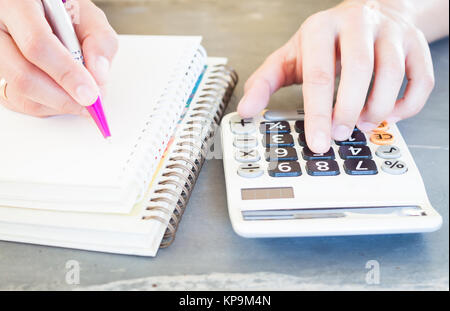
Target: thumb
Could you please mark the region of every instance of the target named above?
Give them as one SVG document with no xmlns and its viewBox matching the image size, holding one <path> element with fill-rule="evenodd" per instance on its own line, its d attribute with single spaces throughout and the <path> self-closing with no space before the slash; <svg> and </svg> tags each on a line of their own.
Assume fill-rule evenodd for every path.
<svg viewBox="0 0 450 311">
<path fill-rule="evenodd" d="M 244 88 L 244 95 L 239 104 L 237 110 L 240 116 L 244 118 L 253 117 L 262 111 L 268 104 L 271 95 L 283 86 L 287 86 L 296 83 L 300 83 L 301 79 L 301 64 L 299 54 L 296 49 L 292 39 L 288 43 L 270 55 L 265 61 L 252 75 L 247 81 Z"/>
</svg>

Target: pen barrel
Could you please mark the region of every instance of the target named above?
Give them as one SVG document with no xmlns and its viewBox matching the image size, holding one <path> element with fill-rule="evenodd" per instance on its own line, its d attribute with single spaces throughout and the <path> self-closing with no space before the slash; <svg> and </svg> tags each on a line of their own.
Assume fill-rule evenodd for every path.
<svg viewBox="0 0 450 311">
<path fill-rule="evenodd" d="M 84 60 L 80 45 L 74 28 L 72 22 L 71 18 L 65 8 L 63 1 L 59 0 L 42 0 L 46 16 L 49 23 L 52 28 L 54 33 L 65 47 L 69 50 L 74 60 L 84 64 Z"/>
</svg>

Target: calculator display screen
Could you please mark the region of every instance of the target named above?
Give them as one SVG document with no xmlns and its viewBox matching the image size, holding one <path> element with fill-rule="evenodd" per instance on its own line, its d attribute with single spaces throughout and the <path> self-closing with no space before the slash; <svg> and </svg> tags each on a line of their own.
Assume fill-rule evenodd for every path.
<svg viewBox="0 0 450 311">
<path fill-rule="evenodd" d="M 275 187 L 273 188 L 251 188 L 241 189 L 241 196 L 242 200 L 255 200 L 276 199 L 287 199 L 294 198 L 294 192 L 292 187 Z"/>
</svg>

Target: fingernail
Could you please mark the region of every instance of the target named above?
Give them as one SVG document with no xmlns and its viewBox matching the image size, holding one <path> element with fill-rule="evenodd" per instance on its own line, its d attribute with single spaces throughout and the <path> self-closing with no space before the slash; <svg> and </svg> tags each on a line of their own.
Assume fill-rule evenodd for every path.
<svg viewBox="0 0 450 311">
<path fill-rule="evenodd" d="M 345 140 L 349 138 L 353 130 L 347 126 L 343 125 L 338 125 L 333 128 L 333 135 L 336 140 L 341 141 Z"/>
<path fill-rule="evenodd" d="M 313 140 L 310 144 L 309 148 L 315 152 L 322 153 L 328 152 L 329 148 L 330 140 L 328 135 L 324 132 L 320 131 L 317 131 L 313 136 Z"/>
<path fill-rule="evenodd" d="M 96 100 L 98 96 L 97 91 L 86 85 L 79 85 L 76 90 L 76 94 L 77 98 L 76 99 L 79 104 L 83 106 L 89 106 L 93 104 Z"/>
<path fill-rule="evenodd" d="M 108 76 L 110 68 L 110 64 L 107 58 L 103 57 L 104 56 L 99 56 L 96 61 L 95 68 L 97 78 L 99 83 L 102 84 L 106 83 Z"/>
<path fill-rule="evenodd" d="M 361 131 L 365 132 L 369 132 L 377 128 L 377 125 L 373 123 L 367 122 L 360 122 L 359 124 L 358 122 L 358 127 Z"/>
</svg>

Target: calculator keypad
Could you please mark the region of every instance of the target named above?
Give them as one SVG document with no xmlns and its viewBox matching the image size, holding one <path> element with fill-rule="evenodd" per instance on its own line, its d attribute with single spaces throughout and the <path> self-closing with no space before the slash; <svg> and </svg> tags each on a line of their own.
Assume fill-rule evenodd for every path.
<svg viewBox="0 0 450 311">
<path fill-rule="evenodd" d="M 251 134 L 256 131 L 256 127 L 253 122 L 252 119 L 242 119 L 237 116 L 230 120 L 230 124 L 231 130 L 233 134 L 240 135 Z"/>
<path fill-rule="evenodd" d="M 249 164 L 244 164 L 240 165 L 238 169 L 238 173 L 241 177 L 250 178 L 255 178 L 260 176 L 264 173 L 260 165 L 256 163 L 247 163 Z"/>
<path fill-rule="evenodd" d="M 394 159 L 399 158 L 401 157 L 401 153 L 399 148 L 397 146 L 389 145 L 384 145 L 379 147 L 378 147 L 376 151 L 376 155 L 381 158 L 386 159 Z"/>
<path fill-rule="evenodd" d="M 312 161 L 307 161 L 306 165 L 307 173 L 312 176 L 332 176 L 339 175 L 340 171 L 339 166 L 337 162 L 333 160 L 314 160 Z"/>
<path fill-rule="evenodd" d="M 285 161 L 281 162 L 271 162 L 269 165 L 268 170 L 268 174 L 273 177 L 294 177 L 299 176 L 303 173 L 301 171 L 300 164 L 296 161 Z"/>
<path fill-rule="evenodd" d="M 347 174 L 352 175 L 374 175 L 378 173 L 378 170 L 376 164 L 373 160 L 367 159 L 349 159 L 344 161 L 344 168 Z"/>
<path fill-rule="evenodd" d="M 382 132 L 377 132 L 371 135 L 370 139 L 372 143 L 379 145 L 385 145 L 392 144 L 394 140 L 394 138 L 392 134 L 386 132 L 380 131 Z"/>
<path fill-rule="evenodd" d="M 240 149 L 235 152 L 235 159 L 239 162 L 243 163 L 252 162 L 256 162 L 260 160 L 260 156 L 258 151 L 255 149 Z"/>
<path fill-rule="evenodd" d="M 298 157 L 296 149 L 292 147 L 280 147 L 276 148 L 268 148 L 265 154 L 266 161 L 272 162 L 285 161 L 297 161 Z"/>
<path fill-rule="evenodd" d="M 381 167 L 383 171 L 384 171 L 390 174 L 396 175 L 400 175 L 406 173 L 408 169 L 406 164 L 402 161 L 398 160 L 387 160 L 385 161 L 384 161 Z"/>
<path fill-rule="evenodd" d="M 239 135 L 234 138 L 234 142 L 233 143 L 236 148 L 244 149 L 248 149 L 256 147 L 258 143 L 256 137 L 252 136 L 243 135 Z"/>
<path fill-rule="evenodd" d="M 348 140 L 335 142 L 328 152 L 321 154 L 314 153 L 307 147 L 304 129 L 304 120 L 298 120 L 292 125 L 287 121 L 265 121 L 258 124 L 252 119 L 240 119 L 234 116 L 230 121 L 231 132 L 235 134 L 233 142 L 236 149 L 234 159 L 240 164 L 237 172 L 241 177 L 252 178 L 262 176 L 265 172 L 270 176 L 275 178 L 282 177 L 298 177 L 302 175 L 302 165 L 309 176 L 335 176 L 341 174 L 341 170 L 347 175 L 375 175 L 380 172 L 395 175 L 405 174 L 408 170 L 407 163 L 400 160 L 401 155 L 400 148 L 394 145 L 395 137 L 388 132 L 389 126 L 385 121 L 369 135 L 371 144 L 367 142 L 366 134 L 356 128 Z M 261 155 L 257 145 L 260 141 L 265 149 L 263 156 L 268 165 L 261 162 Z M 259 125 L 259 134 L 256 130 Z"/>
<path fill-rule="evenodd" d="M 264 122 L 260 122 L 260 131 L 262 134 L 277 133 L 290 133 L 290 126 L 288 122 L 286 121 L 268 121 Z"/>
<path fill-rule="evenodd" d="M 360 146 L 355 146 L 351 145 L 349 146 L 341 146 L 339 149 L 339 154 L 342 159 L 356 159 L 360 158 L 365 159 L 370 159 L 372 158 L 372 154 L 369 147 L 364 145 Z"/>
<path fill-rule="evenodd" d="M 306 160 L 331 160 L 335 159 L 335 154 L 333 148 L 331 147 L 328 152 L 324 153 L 316 154 L 318 153 L 313 153 L 308 147 L 304 147 L 302 151 L 303 159 Z"/>
<path fill-rule="evenodd" d="M 335 141 L 337 145 L 366 145 L 367 143 L 367 141 L 365 135 L 361 131 L 357 130 L 354 130 L 350 138 L 346 140 L 342 141 Z"/>
<path fill-rule="evenodd" d="M 263 143 L 264 147 L 268 148 L 275 147 L 290 147 L 294 146 L 294 140 L 292 135 L 288 133 L 284 133 L 280 134 L 266 134 L 263 138 Z"/>
<path fill-rule="evenodd" d="M 297 120 L 295 123 L 295 131 L 298 133 L 304 133 L 305 129 L 304 131 L 304 120 Z"/>
</svg>

